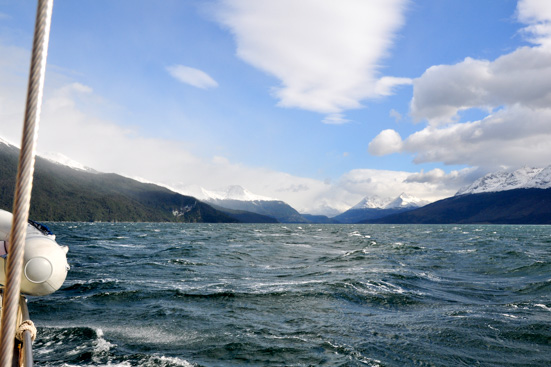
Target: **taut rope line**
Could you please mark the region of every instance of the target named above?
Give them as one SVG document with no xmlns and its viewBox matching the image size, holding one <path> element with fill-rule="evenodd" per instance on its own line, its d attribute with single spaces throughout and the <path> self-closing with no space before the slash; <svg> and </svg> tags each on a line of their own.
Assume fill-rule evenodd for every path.
<svg viewBox="0 0 551 367">
<path fill-rule="evenodd" d="M 0 367 L 11 367 L 12 364 L 17 312 L 19 303 L 21 276 L 27 225 L 29 214 L 34 169 L 36 145 L 42 101 L 50 27 L 53 4 L 53 0 L 39 0 L 37 9 L 31 62 L 22 139 L 15 193 L 13 211 L 13 220 L 10 233 L 5 290 L 3 298 L 1 325 L 2 329 L 0 341 Z"/>
</svg>

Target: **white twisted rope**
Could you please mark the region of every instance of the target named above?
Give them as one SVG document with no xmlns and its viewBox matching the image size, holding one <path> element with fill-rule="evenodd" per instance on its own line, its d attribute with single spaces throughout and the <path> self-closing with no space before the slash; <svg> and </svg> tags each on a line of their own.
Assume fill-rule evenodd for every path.
<svg viewBox="0 0 551 367">
<path fill-rule="evenodd" d="M 31 338 L 33 342 L 36 338 L 37 332 L 37 330 L 34 324 L 31 320 L 24 320 L 18 327 L 15 335 L 16 339 L 23 342 L 24 341 L 23 336 L 24 331 L 29 331 L 31 334 Z"/>
<path fill-rule="evenodd" d="M 0 367 L 11 367 L 12 363 L 17 312 L 20 293 L 21 276 L 27 225 L 30 203 L 34 170 L 35 153 L 41 107 L 51 20 L 53 0 L 39 0 L 38 3 L 29 79 L 23 132 L 16 185 L 13 212 L 13 220 L 10 235 L 5 290 L 3 298 L 2 317 L 0 324 L 2 328 L 0 343 Z"/>
</svg>

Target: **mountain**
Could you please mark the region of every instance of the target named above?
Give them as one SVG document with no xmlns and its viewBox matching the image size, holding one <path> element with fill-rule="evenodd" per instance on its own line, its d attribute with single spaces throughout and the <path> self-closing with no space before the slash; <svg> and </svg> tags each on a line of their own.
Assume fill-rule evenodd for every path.
<svg viewBox="0 0 551 367">
<path fill-rule="evenodd" d="M 368 196 L 363 199 L 357 204 L 350 209 L 343 213 L 334 217 L 333 219 L 341 223 L 355 223 L 375 220 L 375 219 L 411 210 L 427 204 L 427 202 L 404 193 L 403 193 L 394 199 L 388 198 L 382 198 L 378 196 Z"/>
<path fill-rule="evenodd" d="M 322 224 L 337 224 L 342 223 L 337 220 L 324 215 L 300 214 L 311 223 Z"/>
<path fill-rule="evenodd" d="M 551 165 L 544 168 L 525 167 L 511 172 L 498 172 L 490 173 L 477 180 L 470 185 L 459 190 L 454 197 L 444 199 L 414 210 L 368 221 L 372 223 L 416 223 L 423 224 L 436 223 L 484 223 L 507 224 L 551 224 Z"/>
<path fill-rule="evenodd" d="M 498 172 L 490 173 L 477 180 L 470 185 L 459 190 L 456 194 L 456 196 L 471 194 L 490 192 L 496 192 L 524 188 L 537 188 L 544 189 L 551 188 L 551 165 L 544 168 L 538 168 L 526 167 L 510 172 Z"/>
<path fill-rule="evenodd" d="M 389 203 L 393 201 L 392 199 L 388 198 L 382 198 L 376 195 L 372 195 L 374 196 L 367 196 L 358 203 L 351 208 L 349 209 L 355 209 L 353 210 L 360 209 L 382 209 L 386 207 Z"/>
<path fill-rule="evenodd" d="M 35 170 L 30 213 L 32 219 L 40 221 L 96 221 L 207 222 L 238 222 L 238 220 L 209 206 L 192 197 L 182 195 L 156 185 L 142 183 L 116 174 L 100 173 L 81 167 L 74 168 L 36 156 Z M 0 140 L 0 209 L 12 210 L 19 151 L 17 147 Z"/>
<path fill-rule="evenodd" d="M 250 212 L 274 218 L 279 222 L 284 223 L 308 223 L 308 220 L 303 217 L 300 213 L 283 201 L 257 195 L 251 193 L 240 186 L 234 185 L 220 191 L 210 191 L 203 189 L 204 201 L 222 210 L 227 209 Z"/>
<path fill-rule="evenodd" d="M 214 208 L 243 223 L 280 223 L 277 219 L 273 217 L 252 212 L 243 210 L 237 210 L 220 207 L 214 204 L 209 204 Z"/>
<path fill-rule="evenodd" d="M 416 208 L 421 207 L 428 204 L 429 202 L 412 196 L 405 193 L 404 192 L 385 206 L 384 209 L 412 209 Z"/>
<path fill-rule="evenodd" d="M 254 194 L 249 191 L 238 185 L 231 185 L 220 191 L 215 191 L 207 190 L 203 188 L 201 189 L 203 198 L 207 201 L 218 200 L 226 200 L 249 201 L 278 201 L 278 200 L 268 197 Z"/>
<path fill-rule="evenodd" d="M 530 188 L 523 188 L 489 192 L 458 195 L 432 203 L 420 208 L 403 213 L 392 215 L 369 221 L 371 223 L 414 224 L 462 224 L 473 223 L 496 224 L 551 224 L 551 188 L 546 189 Z"/>
</svg>

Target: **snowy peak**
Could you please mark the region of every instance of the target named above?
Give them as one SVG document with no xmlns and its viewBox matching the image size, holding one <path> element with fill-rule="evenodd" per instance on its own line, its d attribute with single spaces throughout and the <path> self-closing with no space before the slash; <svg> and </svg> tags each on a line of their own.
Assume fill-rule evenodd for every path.
<svg viewBox="0 0 551 367">
<path fill-rule="evenodd" d="M 541 171 L 528 182 L 527 186 L 531 188 L 540 188 L 542 189 L 551 188 L 551 165 L 550 165 L 541 170 Z"/>
<path fill-rule="evenodd" d="M 91 172 L 96 173 L 96 171 L 81 164 L 75 161 L 60 153 L 39 153 L 38 156 L 47 160 L 53 163 L 62 165 L 77 170 Z M 20 149 L 18 146 L 1 137 L 0 138 L 0 143 L 18 150 Z"/>
<path fill-rule="evenodd" d="M 77 170 L 90 172 L 95 173 L 96 171 L 90 168 L 85 166 L 78 162 L 71 159 L 64 155 L 60 153 L 46 153 L 39 156 L 44 158 L 54 163 L 63 165 Z"/>
<path fill-rule="evenodd" d="M 227 200 L 250 201 L 278 201 L 275 199 L 271 198 L 254 194 L 250 192 L 242 187 L 238 185 L 231 185 L 224 189 L 217 191 L 212 191 L 202 188 L 202 193 L 207 201 L 218 200 Z"/>
<path fill-rule="evenodd" d="M 372 196 L 367 196 L 354 206 L 350 209 L 368 209 L 383 208 L 387 205 L 393 200 L 389 199 L 384 199 L 378 196 L 374 195 Z"/>
<path fill-rule="evenodd" d="M 283 223 L 307 223 L 308 221 L 303 217 L 293 208 L 281 200 L 274 199 L 267 197 L 253 194 L 242 187 L 237 185 L 233 185 L 219 191 L 209 191 L 202 188 L 202 194 L 205 198 L 205 201 L 218 207 L 238 211 L 242 211 L 259 214 L 267 217 L 271 217 L 271 220 Z"/>
<path fill-rule="evenodd" d="M 504 191 L 523 188 L 551 188 L 551 165 L 544 168 L 523 167 L 512 172 L 496 172 L 488 174 L 477 180 L 470 185 L 459 190 L 455 196 L 469 194 Z"/>
<path fill-rule="evenodd" d="M 420 207 L 429 203 L 413 196 L 403 193 L 394 199 L 388 198 L 382 198 L 378 196 L 367 196 L 361 201 L 350 209 L 390 209 L 413 208 Z"/>
<path fill-rule="evenodd" d="M 12 147 L 16 147 L 15 144 L 12 143 L 5 139 L 1 137 L 0 138 L 0 143 L 5 145 L 9 147 L 11 146 Z"/>
<path fill-rule="evenodd" d="M 412 196 L 405 193 L 403 193 L 395 199 L 389 203 L 383 208 L 387 209 L 410 208 L 420 207 L 429 203 L 427 202 Z"/>
</svg>

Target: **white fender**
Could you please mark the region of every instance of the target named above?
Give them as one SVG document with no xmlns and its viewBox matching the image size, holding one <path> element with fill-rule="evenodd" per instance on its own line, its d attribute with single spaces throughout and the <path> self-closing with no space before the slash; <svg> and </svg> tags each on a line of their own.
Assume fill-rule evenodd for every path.
<svg viewBox="0 0 551 367">
<path fill-rule="evenodd" d="M 43 233 L 33 226 L 29 224 L 27 227 L 21 284 L 21 293 L 34 296 L 41 296 L 50 294 L 58 290 L 62 285 L 65 280 L 69 267 L 66 256 L 68 250 L 68 246 L 60 246 L 56 243 L 54 235 L 48 235 Z M 8 241 L 12 222 L 12 214 L 4 210 L 0 210 L 0 241 Z M 0 257 L 0 284 L 5 284 L 6 280 L 7 262 L 6 258 Z"/>
</svg>

